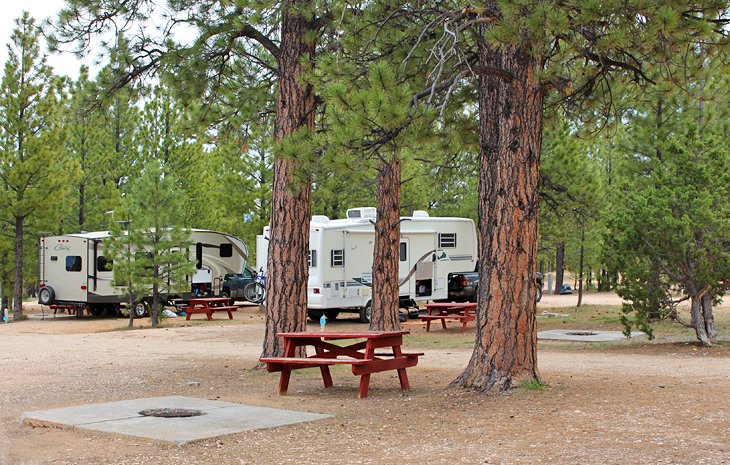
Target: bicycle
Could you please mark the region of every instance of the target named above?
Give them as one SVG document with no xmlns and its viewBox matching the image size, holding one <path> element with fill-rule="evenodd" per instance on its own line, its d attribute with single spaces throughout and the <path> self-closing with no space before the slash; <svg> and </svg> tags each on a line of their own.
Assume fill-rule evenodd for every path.
<svg viewBox="0 0 730 465">
<path fill-rule="evenodd" d="M 245 286 L 243 291 L 245 299 L 251 302 L 261 304 L 265 300 L 266 294 L 266 284 L 267 278 L 262 268 L 255 276 L 254 281 Z"/>
</svg>

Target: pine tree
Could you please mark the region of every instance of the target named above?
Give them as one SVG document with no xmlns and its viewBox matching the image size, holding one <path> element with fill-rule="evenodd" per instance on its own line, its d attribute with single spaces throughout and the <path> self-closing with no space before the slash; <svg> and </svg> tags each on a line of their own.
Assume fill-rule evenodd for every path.
<svg viewBox="0 0 730 465">
<path fill-rule="evenodd" d="M 152 297 L 150 312 L 152 326 L 156 328 L 167 295 L 186 290 L 186 276 L 193 273 L 192 265 L 187 256 L 190 243 L 190 231 L 179 223 L 185 209 L 186 199 L 176 187 L 174 181 L 164 173 L 160 161 L 152 159 L 146 163 L 140 176 L 132 182 L 128 193 L 129 211 L 123 213 L 130 221 L 128 232 L 128 239 L 134 250 L 134 262 L 120 279 L 120 282 L 131 282 L 134 288 L 146 288 Z M 123 251 L 120 257 L 124 256 L 124 246 L 116 248 Z"/>
<path fill-rule="evenodd" d="M 15 242 L 14 252 L 15 262 L 13 304 L 14 319 L 22 319 L 22 299 L 24 284 L 24 241 L 29 218 L 36 216 L 51 220 L 60 200 L 78 175 L 77 165 L 66 158 L 61 149 L 65 135 L 62 128 L 58 102 L 60 90 L 59 83 L 46 63 L 39 46 L 40 31 L 26 11 L 22 17 L 15 21 L 16 27 L 11 37 L 8 60 L 5 66 L 0 93 L 0 211 L 4 212 L 3 221 L 14 234 Z"/>
</svg>

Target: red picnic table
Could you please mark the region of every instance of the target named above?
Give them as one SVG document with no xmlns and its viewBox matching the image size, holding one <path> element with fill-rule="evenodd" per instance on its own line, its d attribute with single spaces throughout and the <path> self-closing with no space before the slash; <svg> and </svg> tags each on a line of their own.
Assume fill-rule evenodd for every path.
<svg viewBox="0 0 730 465">
<path fill-rule="evenodd" d="M 205 313 L 208 320 L 212 320 L 212 314 L 217 311 L 223 311 L 227 312 L 229 319 L 233 319 L 232 311 L 237 311 L 238 307 L 229 305 L 231 300 L 227 297 L 209 297 L 205 298 L 192 298 L 187 301 L 187 307 L 181 307 L 180 310 L 186 312 L 186 320 L 190 320 L 191 315 L 194 313 Z"/>
<path fill-rule="evenodd" d="M 266 362 L 268 372 L 280 371 L 279 394 L 283 396 L 287 393 L 291 370 L 319 367 L 325 387 L 333 387 L 329 365 L 342 364 L 350 364 L 354 375 L 360 375 L 358 398 L 367 398 L 371 373 L 391 370 L 397 370 L 401 387 L 404 391 L 410 389 L 406 369 L 417 365 L 418 359 L 424 353 L 404 353 L 401 349 L 403 338 L 410 331 L 363 331 L 347 332 L 313 331 L 280 333 L 276 335 L 284 339 L 285 357 L 262 357 L 259 361 Z M 297 347 L 313 346 L 316 353 L 307 357 L 295 357 Z M 327 341 L 357 339 L 362 340 L 343 347 Z M 375 350 L 380 348 L 391 348 L 392 352 L 376 354 Z"/>
<path fill-rule="evenodd" d="M 441 302 L 437 303 L 430 303 L 426 304 L 426 308 L 427 314 L 423 315 L 419 315 L 419 319 L 426 321 L 426 331 L 429 333 L 432 320 L 441 320 L 443 329 L 446 329 L 446 319 L 457 320 L 462 322 L 462 332 L 466 331 L 468 322 L 476 320 L 476 310 L 477 304 L 470 302 Z"/>
</svg>

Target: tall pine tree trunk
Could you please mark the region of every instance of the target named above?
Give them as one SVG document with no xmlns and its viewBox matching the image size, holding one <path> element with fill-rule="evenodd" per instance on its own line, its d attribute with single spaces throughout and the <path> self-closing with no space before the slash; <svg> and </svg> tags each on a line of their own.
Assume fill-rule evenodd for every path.
<svg viewBox="0 0 730 465">
<path fill-rule="evenodd" d="M 579 307 L 582 305 L 583 291 L 583 277 L 584 255 L 585 226 L 586 225 L 581 224 L 581 237 L 580 250 L 579 263 L 578 286 L 578 301 L 576 306 Z"/>
<path fill-rule="evenodd" d="M 13 321 L 19 321 L 23 319 L 22 305 L 23 287 L 23 251 L 24 229 L 24 217 L 20 216 L 15 216 L 15 264 L 13 302 Z"/>
<path fill-rule="evenodd" d="M 268 273 L 265 330 L 262 356 L 284 356 L 284 347 L 276 333 L 290 331 L 301 331 L 306 328 L 309 230 L 311 215 L 311 182 L 297 181 L 297 161 L 278 157 L 274 164 L 272 201 L 267 269 Z M 279 141 L 301 129 L 314 129 L 314 92 L 312 86 L 302 83 L 302 60 L 314 57 L 313 20 L 306 13 L 296 12 L 300 8 L 308 10 L 312 7 L 311 0 L 295 1 L 288 2 L 282 7 L 281 42 L 278 60 L 279 69 L 277 111 L 274 131 L 275 141 Z"/>
<path fill-rule="evenodd" d="M 524 48 L 509 46 L 494 49 L 481 42 L 479 52 L 481 78 L 479 92 L 480 140 L 480 174 L 479 199 L 480 263 L 476 339 L 474 351 L 466 370 L 451 384 L 479 390 L 507 390 L 517 377 L 538 380 L 535 321 L 536 311 L 536 288 L 534 284 L 537 252 L 539 167 L 541 140 L 543 95 L 536 74 L 539 64 Z"/>
<path fill-rule="evenodd" d="M 558 294 L 563 286 L 564 278 L 564 268 L 565 246 L 565 242 L 561 242 L 556 244 L 556 264 L 555 283 L 555 287 L 553 293 Z"/>
<path fill-rule="evenodd" d="M 370 330 L 379 331 L 400 329 L 399 314 L 399 284 L 398 279 L 400 232 L 400 186 L 401 164 L 394 155 L 391 159 L 380 159 L 378 167 L 377 204 L 378 217 L 375 226 L 375 237 L 373 267 L 373 294 Z"/>
</svg>

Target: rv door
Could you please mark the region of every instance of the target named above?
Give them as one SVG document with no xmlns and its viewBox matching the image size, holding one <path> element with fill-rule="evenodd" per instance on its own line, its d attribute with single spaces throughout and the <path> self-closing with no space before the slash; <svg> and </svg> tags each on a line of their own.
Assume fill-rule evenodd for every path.
<svg viewBox="0 0 730 465">
<path fill-rule="evenodd" d="M 399 295 L 410 295 L 410 284 L 413 277 L 408 275 L 411 273 L 410 240 L 407 238 L 401 238 L 399 245 L 399 282 L 403 283 L 399 287 Z"/>
</svg>

